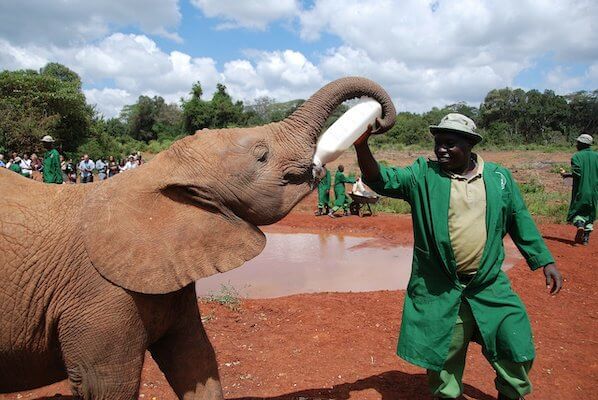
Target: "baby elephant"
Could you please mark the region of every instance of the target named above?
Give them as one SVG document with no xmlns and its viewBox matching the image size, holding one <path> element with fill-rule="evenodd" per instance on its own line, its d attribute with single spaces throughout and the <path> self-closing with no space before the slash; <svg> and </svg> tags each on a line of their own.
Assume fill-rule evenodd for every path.
<svg viewBox="0 0 598 400">
<path fill-rule="evenodd" d="M 262 252 L 266 239 L 257 226 L 271 224 L 283 218 L 312 188 L 312 158 L 319 133 L 329 115 L 345 100 L 360 96 L 371 96 L 383 105 L 383 115 L 377 128 L 380 133 L 392 127 L 396 113 L 390 98 L 380 86 L 364 78 L 351 77 L 337 80 L 323 87 L 286 120 L 254 128 L 205 130 L 180 140 L 146 164 L 105 181 L 84 185 L 49 185 L 29 180 L 0 168 L 0 191 L 3 203 L 0 214 L 0 392 L 11 392 L 35 388 L 68 378 L 74 394 L 87 399 L 131 399 L 137 396 L 145 350 L 149 350 L 179 398 L 192 399 L 223 399 L 215 355 L 200 319 L 193 281 L 235 268 Z"/>
</svg>

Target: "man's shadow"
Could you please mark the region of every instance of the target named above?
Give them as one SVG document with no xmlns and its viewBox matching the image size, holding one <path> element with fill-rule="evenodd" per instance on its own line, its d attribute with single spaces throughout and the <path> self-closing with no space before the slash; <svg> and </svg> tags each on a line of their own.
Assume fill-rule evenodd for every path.
<svg viewBox="0 0 598 400">
<path fill-rule="evenodd" d="M 545 236 L 542 237 L 547 240 L 554 241 L 570 245 L 570 246 L 574 246 L 577 244 L 574 240 L 557 237 L 545 235 Z"/>
<path fill-rule="evenodd" d="M 231 400 L 346 400 L 350 398 L 351 392 L 373 389 L 381 395 L 381 400 L 430 400 L 432 397 L 428 389 L 427 378 L 425 374 L 409 374 L 398 371 L 388 371 L 383 373 L 359 380 L 354 382 L 336 385 L 331 388 L 320 388 L 304 390 L 272 397 L 240 397 Z M 494 400 L 495 398 L 465 383 L 464 388 L 464 393 L 473 399 L 480 400 Z"/>
</svg>

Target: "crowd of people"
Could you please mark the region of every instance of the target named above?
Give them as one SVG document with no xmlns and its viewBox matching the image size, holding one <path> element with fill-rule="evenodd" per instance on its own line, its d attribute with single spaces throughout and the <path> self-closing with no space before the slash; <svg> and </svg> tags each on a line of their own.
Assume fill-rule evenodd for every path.
<svg viewBox="0 0 598 400">
<path fill-rule="evenodd" d="M 124 171 L 133 169 L 144 163 L 141 153 L 130 154 L 125 158 L 118 159 L 111 155 L 107 157 L 101 157 L 95 160 L 90 159 L 89 154 L 84 154 L 77 160 L 66 158 L 54 148 L 54 139 L 48 135 L 41 139 L 46 151 L 43 159 L 34 154 L 12 152 L 8 158 L 0 153 L 0 166 L 32 179 L 38 177 L 46 183 L 86 183 L 93 182 L 95 175 L 100 180 L 104 180 Z"/>
</svg>

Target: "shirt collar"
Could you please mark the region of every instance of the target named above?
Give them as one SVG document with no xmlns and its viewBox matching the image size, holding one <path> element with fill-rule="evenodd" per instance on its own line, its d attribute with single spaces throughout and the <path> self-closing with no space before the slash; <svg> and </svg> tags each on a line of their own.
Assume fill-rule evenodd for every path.
<svg viewBox="0 0 598 400">
<path fill-rule="evenodd" d="M 454 173 L 450 171 L 445 171 L 445 172 L 449 178 L 459 180 L 470 182 L 474 180 L 482 177 L 484 166 L 484 161 L 481 156 L 474 153 L 473 152 L 471 156 L 473 161 L 476 165 L 474 169 L 468 173 L 463 175 Z"/>
</svg>

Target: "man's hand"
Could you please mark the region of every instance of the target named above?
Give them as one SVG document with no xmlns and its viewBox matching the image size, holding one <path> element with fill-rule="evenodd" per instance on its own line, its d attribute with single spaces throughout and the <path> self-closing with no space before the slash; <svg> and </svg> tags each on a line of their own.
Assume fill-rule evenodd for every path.
<svg viewBox="0 0 598 400">
<path fill-rule="evenodd" d="M 552 264 L 548 264 L 543 268 L 546 279 L 546 287 L 550 290 L 550 294 L 556 294 L 561 290 L 563 281 L 562 276 L 554 263 L 550 263 Z"/>
<path fill-rule="evenodd" d="M 368 139 L 371 134 L 373 129 L 372 125 L 369 125 L 366 131 L 354 142 L 354 146 L 356 146 L 358 147 L 362 145 L 367 143 Z"/>
</svg>

